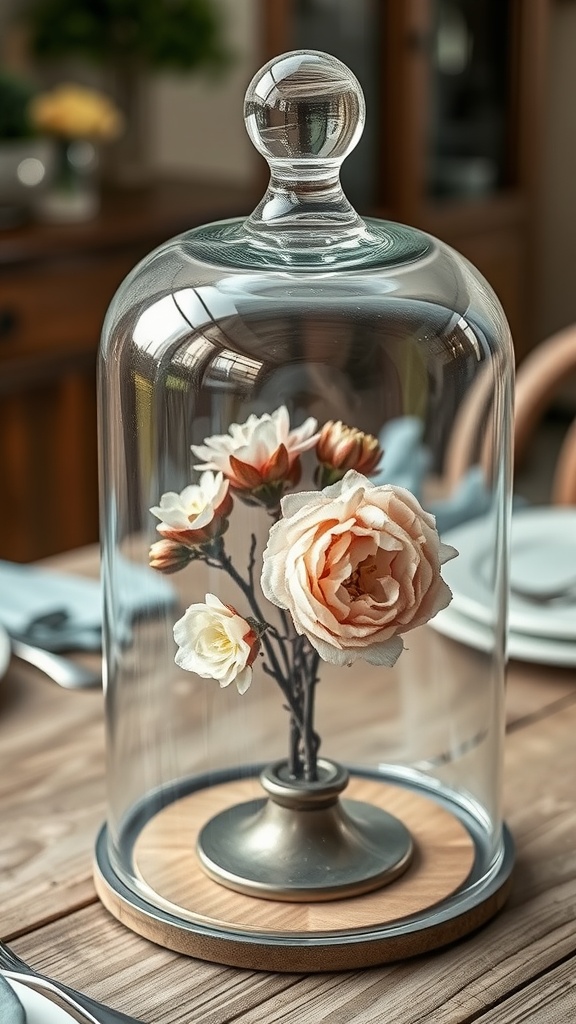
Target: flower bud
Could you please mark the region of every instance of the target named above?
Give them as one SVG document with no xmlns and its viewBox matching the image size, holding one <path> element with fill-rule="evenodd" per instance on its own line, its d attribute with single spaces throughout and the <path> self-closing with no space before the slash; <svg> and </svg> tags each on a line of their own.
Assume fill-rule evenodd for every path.
<svg viewBox="0 0 576 1024">
<path fill-rule="evenodd" d="M 328 421 L 322 428 L 316 448 L 317 457 L 320 464 L 316 474 L 316 482 L 322 487 L 338 482 L 350 468 L 367 476 L 375 470 L 383 454 L 377 438 L 356 428 L 347 426 L 340 421 Z"/>
<path fill-rule="evenodd" d="M 149 563 L 150 567 L 165 574 L 172 574 L 184 568 L 195 556 L 195 551 L 177 542 L 167 539 L 163 539 L 152 544 L 149 553 Z"/>
</svg>

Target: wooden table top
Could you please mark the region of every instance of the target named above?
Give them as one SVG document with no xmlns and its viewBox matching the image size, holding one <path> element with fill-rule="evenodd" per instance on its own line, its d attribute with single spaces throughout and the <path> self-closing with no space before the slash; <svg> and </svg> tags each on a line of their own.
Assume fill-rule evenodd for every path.
<svg viewBox="0 0 576 1024">
<path fill-rule="evenodd" d="M 1 935 L 33 966 L 151 1024 L 202 1024 L 296 1022 L 300 1024 L 363 1024 L 381 1022 L 397 1024 L 511 1024 L 529 1019 L 534 1024 L 573 1024 L 576 1015 L 576 672 L 513 662 L 508 674 L 504 813 L 518 846 L 513 891 L 504 910 L 478 933 L 442 951 L 397 964 L 355 972 L 313 975 L 268 974 L 229 968 L 190 959 L 150 944 L 113 919 L 97 900 L 92 880 L 92 855 L 96 834 L 105 816 L 103 700 L 101 692 L 65 692 L 29 666 L 14 660 L 0 685 L 0 877 Z M 86 565 L 86 557 L 70 554 L 53 561 L 61 568 L 74 570 Z M 93 551 L 87 564 L 97 565 Z"/>
</svg>

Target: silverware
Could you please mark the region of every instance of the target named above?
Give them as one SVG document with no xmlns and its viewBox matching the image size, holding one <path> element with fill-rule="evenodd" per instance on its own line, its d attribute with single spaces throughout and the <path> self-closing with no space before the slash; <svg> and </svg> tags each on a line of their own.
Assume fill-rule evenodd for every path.
<svg viewBox="0 0 576 1024">
<path fill-rule="evenodd" d="M 0 942 L 0 966 L 2 975 L 9 981 L 15 981 L 40 993 L 52 1002 L 66 1010 L 72 1018 L 81 1024 L 144 1024 L 141 1021 L 104 1005 L 88 996 L 43 975 L 33 969 L 20 958 L 5 944 Z"/>
<path fill-rule="evenodd" d="M 510 585 L 511 593 L 525 600 L 538 604 L 544 604 L 556 602 L 560 603 L 565 602 L 569 603 L 576 602 L 576 579 L 572 579 L 563 583 L 550 587 L 546 588 L 519 586 L 512 581 Z"/>
<path fill-rule="evenodd" d="M 31 645 L 19 639 L 12 637 L 11 642 L 12 652 L 16 657 L 33 665 L 62 687 L 69 689 L 81 689 L 101 687 L 102 683 L 101 673 L 87 668 L 80 664 L 53 652 Z"/>
</svg>

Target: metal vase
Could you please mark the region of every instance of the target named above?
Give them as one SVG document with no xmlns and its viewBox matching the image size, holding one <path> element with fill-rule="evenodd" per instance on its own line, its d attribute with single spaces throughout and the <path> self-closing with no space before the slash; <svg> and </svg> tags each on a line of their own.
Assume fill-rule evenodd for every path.
<svg viewBox="0 0 576 1024">
<path fill-rule="evenodd" d="M 247 895 L 291 902 L 324 901 L 359 895 L 388 884 L 406 870 L 412 858 L 413 844 L 409 831 L 398 819 L 379 808 L 360 801 L 339 799 L 349 780 L 348 770 L 335 763 L 321 758 L 318 762 L 318 780 L 310 783 L 290 776 L 287 760 L 273 763 L 261 773 L 260 780 L 267 796 L 230 807 L 209 820 L 198 835 L 197 852 L 204 869 L 211 878 L 229 888 Z"/>
</svg>

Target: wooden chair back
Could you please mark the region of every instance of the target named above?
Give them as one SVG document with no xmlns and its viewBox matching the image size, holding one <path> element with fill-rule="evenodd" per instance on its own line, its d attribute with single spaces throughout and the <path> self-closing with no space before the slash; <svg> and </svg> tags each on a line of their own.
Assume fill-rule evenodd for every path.
<svg viewBox="0 0 576 1024">
<path fill-rule="evenodd" d="M 538 345 L 519 367 L 516 378 L 514 445 L 515 464 L 519 465 L 526 455 L 529 443 L 543 414 L 564 380 L 576 371 L 576 323 L 556 333 Z M 555 504 L 576 504 L 576 417 L 563 440 L 556 464 L 553 481 L 551 499 Z"/>
<path fill-rule="evenodd" d="M 522 363 L 516 375 L 514 435 L 514 451 L 515 467 L 519 466 L 528 453 L 530 443 L 539 422 L 561 384 L 571 373 L 576 372 L 576 324 L 560 331 L 539 344 Z M 489 475 L 491 446 L 490 437 L 486 435 L 482 448 L 478 452 L 478 439 L 482 434 L 481 425 L 487 419 L 493 386 L 493 377 L 489 372 L 478 378 L 458 413 L 447 449 L 443 472 L 443 481 L 448 494 L 454 489 L 467 470 L 473 465 L 480 463 Z M 550 500 L 556 504 L 576 504 L 576 417 L 564 438 L 556 463 Z"/>
</svg>

